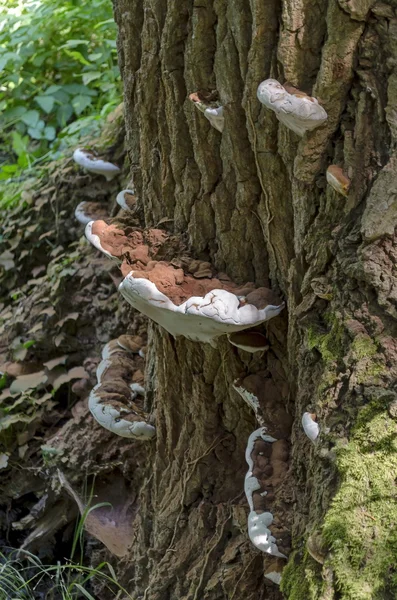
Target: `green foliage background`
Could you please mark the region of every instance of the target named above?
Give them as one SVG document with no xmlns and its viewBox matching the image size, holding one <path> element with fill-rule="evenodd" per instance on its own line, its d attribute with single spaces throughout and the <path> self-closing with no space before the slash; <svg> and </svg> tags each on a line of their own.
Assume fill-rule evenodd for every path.
<svg viewBox="0 0 397 600">
<path fill-rule="evenodd" d="M 0 182 L 15 176 L 48 158 L 53 159 L 66 147 L 77 143 L 80 136 L 95 132 L 103 118 L 120 102 L 121 86 L 117 64 L 116 41 L 116 26 L 113 19 L 111 0 L 91 0 L 87 2 L 76 0 L 0 0 Z"/>
</svg>

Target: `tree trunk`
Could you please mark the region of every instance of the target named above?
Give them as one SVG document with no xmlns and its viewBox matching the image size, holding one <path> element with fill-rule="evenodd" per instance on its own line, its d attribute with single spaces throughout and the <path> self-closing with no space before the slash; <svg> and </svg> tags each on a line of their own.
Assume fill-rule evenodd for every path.
<svg viewBox="0 0 397 600">
<path fill-rule="evenodd" d="M 156 324 L 150 328 L 148 366 L 158 435 L 146 469 L 147 483 L 141 490 L 138 537 L 128 562 L 129 592 L 149 600 L 279 599 L 353 599 L 394 598 L 397 592 L 395 569 L 396 529 L 396 368 L 396 248 L 395 244 L 397 167 L 396 148 L 397 34 L 396 1 L 363 0 L 318 2 L 302 0 L 167 2 L 113 0 L 119 31 L 118 47 L 124 90 L 127 142 L 132 177 L 143 207 L 146 227 L 168 218 L 172 230 L 188 243 L 192 257 L 206 261 L 238 283 L 252 282 L 275 289 L 286 301 L 286 309 L 266 327 L 271 349 L 264 355 L 247 355 L 221 339 L 217 347 L 172 337 Z M 272 559 L 253 547 L 246 534 L 247 505 L 243 495 L 244 455 L 249 434 L 256 428 L 253 413 L 231 386 L 238 376 L 259 373 L 265 380 L 266 397 L 283 404 L 293 417 L 289 472 L 278 488 L 273 507 L 277 533 L 290 553 L 280 589 L 263 576 Z M 257 84 L 268 78 L 289 83 L 316 98 L 329 114 L 325 125 L 299 138 L 256 99 Z M 218 132 L 187 98 L 195 91 L 217 92 L 225 114 L 224 133 Z M 326 183 L 325 172 L 330 164 L 341 166 L 352 182 L 347 198 Z M 304 412 L 315 413 L 321 434 L 314 444 L 304 435 L 300 419 Z"/>
</svg>

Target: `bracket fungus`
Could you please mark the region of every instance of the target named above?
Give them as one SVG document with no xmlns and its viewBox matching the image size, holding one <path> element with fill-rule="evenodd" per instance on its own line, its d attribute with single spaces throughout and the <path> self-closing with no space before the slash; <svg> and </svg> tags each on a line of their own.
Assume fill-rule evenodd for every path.
<svg viewBox="0 0 397 600">
<path fill-rule="evenodd" d="M 126 189 L 119 192 L 116 198 L 117 204 L 123 209 L 129 211 L 133 210 L 136 202 L 135 191 L 130 189 Z"/>
<path fill-rule="evenodd" d="M 215 129 L 216 129 L 220 132 L 223 132 L 224 126 L 224 121 L 223 106 L 219 105 L 219 103 L 205 100 L 200 93 L 196 92 L 189 95 L 189 99 L 204 115 Z"/>
<path fill-rule="evenodd" d="M 310 96 L 288 84 L 282 85 L 276 80 L 272 79 L 267 79 L 259 84 L 257 91 L 257 96 L 260 102 L 270 109 L 274 111 L 278 120 L 300 136 L 303 136 L 307 131 L 311 131 L 320 126 L 327 120 L 327 114 L 323 107 L 318 103 L 317 99 Z"/>
<path fill-rule="evenodd" d="M 344 196 L 348 196 L 349 191 L 351 183 L 349 178 L 345 174 L 342 168 L 335 165 L 331 165 L 327 168 L 326 175 L 326 180 L 336 192 Z"/>
<path fill-rule="evenodd" d="M 243 331 L 241 332 L 233 333 L 228 335 L 228 339 L 231 344 L 247 352 L 254 353 L 262 351 L 262 352 L 269 349 L 269 344 L 267 338 L 262 334 L 258 332 L 254 331 Z"/>
<path fill-rule="evenodd" d="M 93 173 L 103 175 L 108 182 L 120 173 L 120 168 L 117 166 L 96 156 L 94 152 L 85 149 L 77 148 L 73 154 L 73 160 L 80 166 Z"/>
<path fill-rule="evenodd" d="M 97 369 L 97 378 L 98 382 L 91 392 L 89 398 L 89 408 L 95 419 L 105 428 L 123 437 L 144 440 L 152 439 L 155 434 L 155 428 L 148 423 L 149 417 L 134 401 L 138 393 L 130 388 L 138 371 L 140 382 L 143 378 L 139 367 L 142 362 L 138 354 L 134 355 L 119 344 L 117 340 L 113 340 L 103 347 L 102 359 Z"/>
<path fill-rule="evenodd" d="M 174 336 L 183 336 L 191 340 L 212 343 L 219 336 L 253 327 L 279 314 L 284 307 L 284 303 L 280 301 L 272 291 L 266 288 L 257 288 L 251 283 L 239 287 L 228 279 L 220 279 L 214 276 L 205 262 L 205 270 L 200 268 L 200 262 L 188 259 L 159 260 L 159 255 L 170 258 L 175 255 L 175 240 L 170 238 L 164 231 L 155 229 L 141 230 L 130 226 L 123 231 L 113 224 L 109 225 L 101 221 L 87 224 L 86 235 L 93 245 L 111 258 L 122 262 L 121 270 L 125 278 L 119 286 L 119 291 L 132 306 L 156 322 Z M 243 295 L 245 299 L 243 304 L 240 300 Z"/>
<path fill-rule="evenodd" d="M 193 295 L 186 301 L 178 305 L 158 288 L 154 282 L 142 277 L 142 272 L 130 271 L 120 285 L 119 289 L 124 298 L 135 308 L 159 324 L 174 336 L 183 336 L 193 341 L 212 342 L 218 337 L 226 333 L 240 330 L 251 327 L 267 320 L 280 313 L 284 305 L 266 305 L 262 310 L 250 303 L 240 308 L 238 299 L 236 295 L 224 289 L 214 289 L 203 295 Z"/>
<path fill-rule="evenodd" d="M 273 515 L 269 510 L 274 499 L 273 488 L 279 483 L 280 477 L 277 469 L 283 461 L 279 458 L 285 458 L 285 440 L 278 440 L 267 434 L 266 427 L 261 427 L 253 432 L 249 437 L 246 452 L 246 459 L 249 469 L 245 478 L 244 489 L 250 509 L 248 520 L 248 533 L 251 541 L 261 551 L 276 557 L 287 558 L 285 554 L 279 550 L 276 539 L 269 528 L 273 523 L 274 519 Z M 274 576 L 268 578 L 274 580 Z"/>
<path fill-rule="evenodd" d="M 314 442 L 317 438 L 320 432 L 319 426 L 315 419 L 316 419 L 316 415 L 313 413 L 305 412 L 302 417 L 302 426 L 307 437 Z"/>
<path fill-rule="evenodd" d="M 83 225 L 87 225 L 91 221 L 93 221 L 105 218 L 108 216 L 107 206 L 102 203 L 86 201 L 81 201 L 77 206 L 75 210 L 75 218 Z"/>
</svg>

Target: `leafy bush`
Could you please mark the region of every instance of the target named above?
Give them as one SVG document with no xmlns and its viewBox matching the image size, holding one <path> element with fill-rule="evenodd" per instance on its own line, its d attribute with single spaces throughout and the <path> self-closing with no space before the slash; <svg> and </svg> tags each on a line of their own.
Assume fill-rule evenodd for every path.
<svg viewBox="0 0 397 600">
<path fill-rule="evenodd" d="M 0 180 L 14 176 L 51 150 L 51 158 L 55 158 L 53 151 L 62 146 L 62 139 L 77 136 L 103 117 L 120 102 L 120 80 L 116 59 L 116 26 L 113 20 L 110 0 L 92 0 L 88 3 L 75 0 L 0 0 L 0 142 L 6 149 L 6 153 L 0 156 Z"/>
</svg>

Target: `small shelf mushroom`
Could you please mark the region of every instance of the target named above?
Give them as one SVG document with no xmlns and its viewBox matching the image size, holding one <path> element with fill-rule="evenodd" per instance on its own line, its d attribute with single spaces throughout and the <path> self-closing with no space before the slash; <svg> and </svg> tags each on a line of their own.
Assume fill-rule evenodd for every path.
<svg viewBox="0 0 397 600">
<path fill-rule="evenodd" d="M 133 210 L 136 202 L 136 199 L 134 190 L 127 189 L 119 192 L 116 198 L 117 204 L 123 209 L 129 211 Z"/>
<path fill-rule="evenodd" d="M 322 125 L 327 119 L 327 114 L 323 107 L 318 103 L 317 99 L 310 96 L 288 84 L 282 85 L 276 80 L 272 79 L 267 79 L 259 84 L 257 91 L 257 96 L 260 102 L 270 109 L 274 111 L 278 120 L 300 136 Z"/>
<path fill-rule="evenodd" d="M 138 369 L 143 359 L 124 348 L 127 336 L 123 336 L 123 346 L 117 340 L 113 340 L 104 346 L 102 353 L 102 360 L 97 367 L 97 384 L 92 390 L 89 397 L 89 409 L 96 420 L 105 428 L 122 437 L 144 440 L 151 440 L 155 435 L 155 428 L 148 423 L 149 417 L 135 401 L 138 393 L 144 394 L 144 389 L 141 384 L 143 379 L 142 372 Z M 140 387 L 132 389 L 133 384 Z"/>
<path fill-rule="evenodd" d="M 317 438 L 320 432 L 319 426 L 315 419 L 316 419 L 316 415 L 313 413 L 305 412 L 302 417 L 302 426 L 307 437 L 314 442 Z"/>
<path fill-rule="evenodd" d="M 327 181 L 336 192 L 344 196 L 348 196 L 349 191 L 351 183 L 349 178 L 345 174 L 342 168 L 335 165 L 330 165 L 327 169 L 326 173 L 326 177 Z"/>
<path fill-rule="evenodd" d="M 86 201 L 83 201 L 76 206 L 75 212 L 75 216 L 77 220 L 83 225 L 87 225 L 91 221 L 102 219 L 108 217 L 108 210 L 106 205 L 102 203 Z"/>
<path fill-rule="evenodd" d="M 196 92 L 189 95 L 189 100 L 193 102 L 196 107 L 201 111 L 215 129 L 216 129 L 220 132 L 223 132 L 224 126 L 224 120 L 223 107 L 216 102 L 211 102 L 206 100 L 202 98 L 200 94 Z"/>
<path fill-rule="evenodd" d="M 73 154 L 73 160 L 80 166 L 93 173 L 103 175 L 108 182 L 120 173 L 120 168 L 117 166 L 98 157 L 92 152 L 85 149 L 77 148 Z"/>
<path fill-rule="evenodd" d="M 267 338 L 262 334 L 258 332 L 252 331 L 244 331 L 240 332 L 234 333 L 228 335 L 228 339 L 231 344 L 247 352 L 253 353 L 265 351 L 269 349 L 269 344 Z"/>
</svg>

